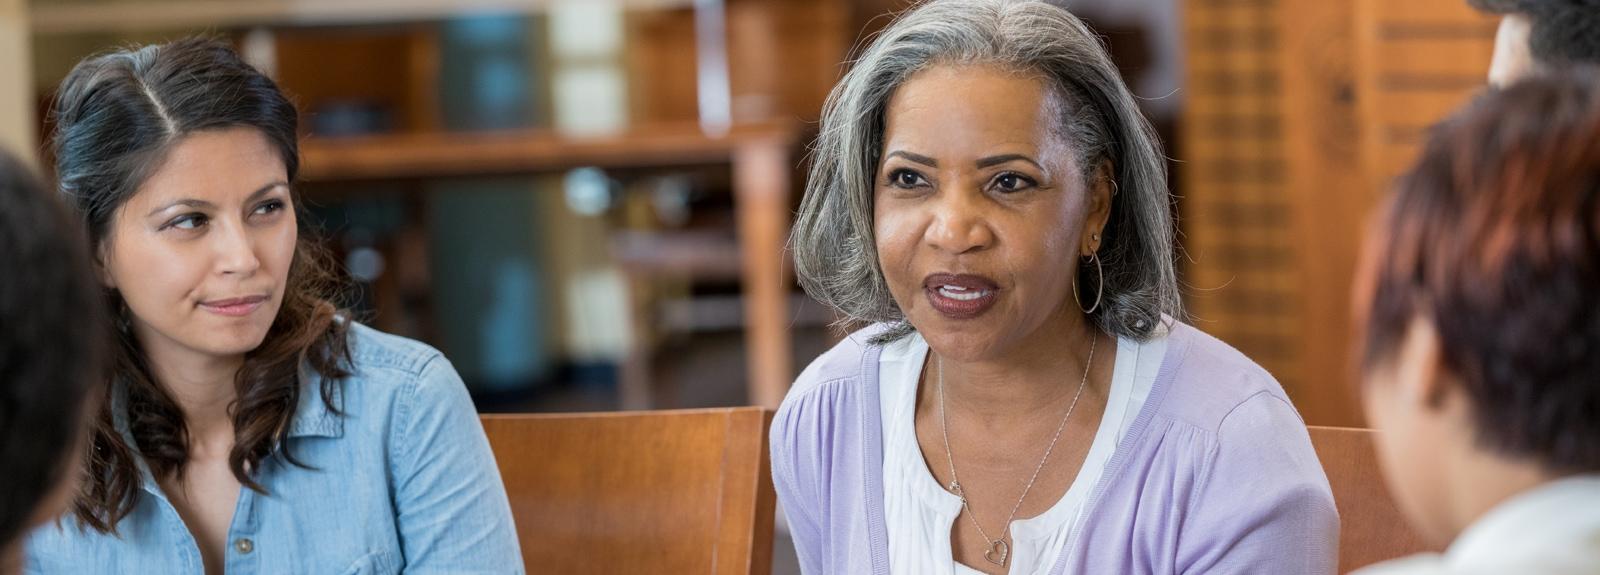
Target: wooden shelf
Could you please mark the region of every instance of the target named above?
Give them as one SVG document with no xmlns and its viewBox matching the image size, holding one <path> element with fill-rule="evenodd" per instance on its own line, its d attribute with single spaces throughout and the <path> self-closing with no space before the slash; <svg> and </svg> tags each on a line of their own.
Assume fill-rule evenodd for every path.
<svg viewBox="0 0 1600 575">
<path fill-rule="evenodd" d="M 281 25 L 369 24 L 442 19 L 457 16 L 490 13 L 539 13 L 564 0 L 253 0 L 246 2 L 230 0 L 44 1 L 34 0 L 31 7 L 32 33 L 40 35 L 103 32 L 163 31 L 202 28 L 209 29 Z M 608 0 L 626 9 L 692 8 L 695 0 Z"/>
<path fill-rule="evenodd" d="M 642 128 L 617 135 L 574 137 L 544 131 L 408 134 L 330 138 L 309 137 L 302 142 L 302 178 L 315 182 L 433 177 L 450 177 L 542 172 L 588 166 L 607 168 L 634 168 L 728 163 L 739 150 L 748 145 L 793 144 L 799 134 L 792 125 L 762 124 L 734 128 L 727 136 L 707 136 L 696 126 Z"/>
<path fill-rule="evenodd" d="M 617 262 L 630 273 L 641 275 L 682 275 L 706 279 L 737 280 L 741 272 L 741 258 L 736 237 L 717 231 L 680 231 L 658 232 L 625 231 L 613 233 L 611 239 L 612 252 Z"/>
<path fill-rule="evenodd" d="M 740 295 L 718 295 L 687 298 L 668 299 L 661 302 L 656 318 L 660 331 L 675 333 L 698 333 L 741 330 L 747 325 L 746 312 L 748 304 Z M 790 328 L 826 328 L 834 323 L 837 318 L 828 311 L 826 307 L 800 292 L 789 293 L 787 308 L 790 312 Z"/>
<path fill-rule="evenodd" d="M 801 129 L 795 123 L 736 125 L 727 135 L 706 135 L 697 125 L 645 126 L 618 135 L 578 137 L 544 131 L 401 134 L 340 138 L 307 138 L 301 145 L 301 178 L 311 182 L 483 176 L 542 172 L 589 166 L 614 169 L 728 164 L 732 170 L 738 262 L 748 354 L 747 379 L 752 403 L 776 409 L 794 375 L 789 329 L 792 322 L 786 248 L 792 211 L 791 190 Z M 732 271 L 732 251 L 718 250 L 686 257 L 679 249 L 671 249 L 640 258 L 643 265 L 677 264 L 703 266 L 708 270 Z M 646 395 L 636 385 L 625 384 L 624 404 L 639 406 Z M 636 374 L 640 367 L 631 359 L 625 371 Z M 624 375 L 624 380 L 643 381 L 640 377 Z"/>
</svg>

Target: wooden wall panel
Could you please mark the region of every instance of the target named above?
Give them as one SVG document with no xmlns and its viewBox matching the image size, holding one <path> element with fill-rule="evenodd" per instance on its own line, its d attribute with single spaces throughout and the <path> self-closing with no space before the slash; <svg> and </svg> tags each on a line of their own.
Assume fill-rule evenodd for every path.
<svg viewBox="0 0 1600 575">
<path fill-rule="evenodd" d="M 1361 169 L 1353 51 L 1354 6 L 1348 1 L 1284 0 L 1280 26 L 1284 40 L 1279 60 L 1284 76 L 1285 153 L 1289 172 L 1283 194 L 1294 207 L 1289 213 L 1300 281 L 1298 296 L 1300 326 L 1294 340 L 1303 378 L 1293 381 L 1290 390 L 1306 421 L 1319 425 L 1359 426 L 1362 420 L 1354 389 L 1351 365 L 1345 350 L 1349 344 L 1347 286 L 1342 282 L 1328 280 L 1330 275 L 1348 272 L 1355 260 L 1359 225 L 1366 210 L 1365 194 L 1357 193 L 1365 183 Z"/>
<path fill-rule="evenodd" d="M 1496 23 L 1459 0 L 1184 0 L 1187 53 L 1187 104 L 1180 133 L 1184 148 L 1182 207 L 1188 300 L 1196 325 L 1240 349 L 1272 372 L 1284 385 L 1309 423 L 1324 425 L 1360 425 L 1362 419 L 1353 392 L 1352 328 L 1349 309 L 1350 285 L 1366 220 L 1393 176 L 1410 164 L 1429 127 L 1483 87 Z"/>
<path fill-rule="evenodd" d="M 1183 2 L 1186 33 L 1186 107 L 1178 136 L 1185 151 L 1180 165 L 1183 244 L 1189 257 L 1184 277 L 1189 308 L 1195 325 L 1240 349 L 1268 369 L 1291 390 L 1305 379 L 1300 353 L 1293 343 L 1301 327 L 1300 278 L 1294 266 L 1299 257 L 1291 237 L 1289 199 L 1282 193 L 1287 177 L 1281 70 L 1278 52 L 1283 39 L 1278 23 L 1281 0 L 1187 0 Z"/>
<path fill-rule="evenodd" d="M 1387 194 L 1393 178 L 1410 167 L 1425 140 L 1429 127 L 1448 116 L 1485 86 L 1498 18 L 1479 13 L 1459 0 L 1357 0 L 1355 17 L 1357 64 L 1356 71 L 1363 183 L 1346 203 L 1360 206 L 1361 211 L 1345 214 L 1354 237 L 1337 245 L 1339 255 L 1314 268 L 1312 282 L 1327 286 L 1327 299 L 1340 295 L 1348 303 L 1360 237 L 1365 234 L 1369 216 Z M 1345 332 L 1353 332 L 1350 313 L 1326 318 L 1326 324 Z M 1353 336 L 1340 351 L 1344 358 L 1354 358 Z"/>
<path fill-rule="evenodd" d="M 1361 108 L 1363 163 L 1369 174 L 1374 201 L 1388 186 L 1389 180 L 1408 166 L 1421 144 L 1427 127 L 1452 112 L 1485 84 L 1498 19 L 1479 13 L 1459 0 L 1407 0 L 1403 3 L 1384 0 L 1357 0 L 1358 85 Z"/>
</svg>

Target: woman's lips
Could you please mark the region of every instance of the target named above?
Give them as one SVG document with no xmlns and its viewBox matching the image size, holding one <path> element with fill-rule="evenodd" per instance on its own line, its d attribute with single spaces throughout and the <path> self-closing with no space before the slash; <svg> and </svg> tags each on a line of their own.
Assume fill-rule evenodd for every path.
<svg viewBox="0 0 1600 575">
<path fill-rule="evenodd" d="M 994 281 L 982 276 L 967 274 L 934 274 L 927 277 L 924 282 L 924 290 L 932 307 L 946 317 L 953 319 L 969 319 L 981 315 L 993 306 L 997 298 L 998 287 Z"/>
<path fill-rule="evenodd" d="M 201 308 L 218 315 L 229 317 L 243 317 L 249 315 L 261 307 L 263 303 L 267 301 L 267 296 L 257 296 L 206 301 L 199 304 Z"/>
</svg>

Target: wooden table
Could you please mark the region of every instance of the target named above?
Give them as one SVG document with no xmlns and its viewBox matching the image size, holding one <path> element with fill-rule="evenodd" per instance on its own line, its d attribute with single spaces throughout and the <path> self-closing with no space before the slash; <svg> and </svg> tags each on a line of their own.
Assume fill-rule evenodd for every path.
<svg viewBox="0 0 1600 575">
<path fill-rule="evenodd" d="M 590 166 L 605 169 L 638 169 L 727 163 L 732 167 L 745 314 L 749 396 L 753 404 L 776 409 L 794 376 L 787 311 L 789 269 L 785 247 L 790 227 L 791 183 L 799 134 L 797 127 L 785 124 L 736 126 L 728 135 L 709 136 L 693 125 L 642 128 L 616 135 L 584 137 L 564 136 L 545 131 L 470 133 L 401 134 L 330 139 L 308 138 L 302 143 L 301 178 L 314 182 L 457 177 L 541 173 Z"/>
</svg>

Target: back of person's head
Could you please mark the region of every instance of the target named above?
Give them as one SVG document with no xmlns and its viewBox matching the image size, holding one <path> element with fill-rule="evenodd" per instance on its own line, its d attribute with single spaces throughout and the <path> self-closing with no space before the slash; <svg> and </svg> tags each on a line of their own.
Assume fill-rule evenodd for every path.
<svg viewBox="0 0 1600 575">
<path fill-rule="evenodd" d="M 14 157 L 0 150 L 0 284 L 0 551 L 12 548 L 30 525 L 64 511 L 77 468 L 73 456 L 83 439 L 87 405 L 94 389 L 103 384 L 103 306 L 82 235 L 62 204 Z"/>
<path fill-rule="evenodd" d="M 165 167 L 168 155 L 192 136 L 241 129 L 257 131 L 285 169 L 284 181 L 292 185 L 298 173 L 298 111 L 271 79 L 247 63 L 228 45 L 202 37 L 116 51 L 81 61 L 60 84 L 52 114 L 56 124 L 52 137 L 60 190 L 77 212 L 102 271 L 119 212 L 143 189 L 153 173 Z M 279 448 L 281 435 L 289 426 L 299 405 L 302 368 L 307 366 L 323 377 L 322 394 L 330 403 L 336 381 L 345 375 L 348 330 L 334 302 L 339 286 L 321 249 L 305 232 L 297 235 L 280 307 L 261 345 L 246 353 L 236 379 L 238 396 L 232 408 L 236 438 L 228 463 L 244 486 L 261 490 L 248 471 L 260 468 L 262 460 L 277 453 L 295 462 L 287 447 Z M 179 472 L 188 459 L 189 446 L 183 412 L 155 379 L 130 324 L 132 313 L 117 288 L 105 290 L 117 342 L 112 360 L 114 389 L 125 389 L 129 441 L 116 426 L 115 404 L 103 402 L 92 437 L 94 452 L 84 493 L 77 503 L 77 517 L 94 530 L 109 531 L 135 506 L 141 479 L 139 459 L 158 477 Z"/>
<path fill-rule="evenodd" d="M 1536 70 L 1551 70 L 1576 65 L 1600 65 L 1600 0 L 1467 0 L 1472 6 L 1482 11 L 1504 16 L 1497 41 L 1491 80 L 1498 84 L 1506 84 Z"/>
<path fill-rule="evenodd" d="M 1451 389 L 1466 398 L 1477 448 L 1557 474 L 1600 471 L 1600 269 L 1600 72 L 1578 69 L 1561 75 L 1539 75 L 1487 94 L 1436 128 L 1416 165 L 1398 181 L 1396 192 L 1370 238 L 1357 311 L 1365 316 L 1363 364 L 1368 373 L 1397 357 L 1416 321 L 1431 325 L 1436 336 L 1439 364 Z"/>
</svg>

